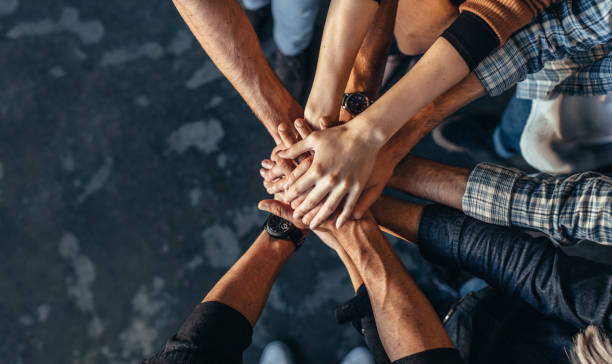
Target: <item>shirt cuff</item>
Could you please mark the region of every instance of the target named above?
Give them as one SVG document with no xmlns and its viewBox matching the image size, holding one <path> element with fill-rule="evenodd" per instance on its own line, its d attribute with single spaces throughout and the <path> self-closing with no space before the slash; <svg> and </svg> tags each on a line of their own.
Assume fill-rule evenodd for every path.
<svg viewBox="0 0 612 364">
<path fill-rule="evenodd" d="M 463 224 L 466 218 L 466 215 L 452 208 L 440 205 L 434 204 L 425 207 L 420 221 L 418 235 L 418 244 L 421 254 L 428 260 L 434 263 L 451 267 L 460 268 L 459 243 Z"/>
<path fill-rule="evenodd" d="M 194 348 L 200 348 L 205 346 L 216 347 L 217 351 L 228 353 L 241 353 L 251 344 L 252 336 L 252 328 L 249 322 L 241 313 L 229 306 L 219 302 L 209 301 L 197 305 L 185 322 L 183 323 L 175 337 L 169 343 L 180 346 L 185 345 Z M 166 346 L 166 350 L 170 349 Z"/>
<path fill-rule="evenodd" d="M 501 44 L 497 35 L 487 22 L 475 14 L 469 11 L 463 11 L 448 29 L 443 32 L 442 37 L 449 41 L 453 47 L 457 50 L 471 71 L 489 54 Z"/>
<path fill-rule="evenodd" d="M 462 209 L 464 213 L 478 220 L 492 224 L 506 226 L 511 226 L 511 203 L 513 194 L 517 180 L 524 174 L 521 171 L 511 168 L 504 167 L 485 162 L 477 165 L 470 175 L 468 180 L 467 187 L 462 199 Z"/>
<path fill-rule="evenodd" d="M 395 361 L 391 364 L 426 364 L 439 363 L 454 364 L 465 363 L 460 356 L 458 350 L 454 348 L 437 348 L 435 349 L 431 349 L 402 358 Z"/>
</svg>

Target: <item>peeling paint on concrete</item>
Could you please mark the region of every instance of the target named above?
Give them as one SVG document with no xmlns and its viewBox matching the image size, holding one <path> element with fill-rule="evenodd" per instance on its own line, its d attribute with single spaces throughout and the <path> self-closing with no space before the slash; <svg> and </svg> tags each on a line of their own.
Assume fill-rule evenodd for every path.
<svg viewBox="0 0 612 364">
<path fill-rule="evenodd" d="M 196 70 L 190 78 L 190 79 L 186 81 L 185 86 L 190 89 L 196 89 L 209 83 L 224 77 L 221 73 L 212 62 L 207 62 L 201 67 Z"/>
<path fill-rule="evenodd" d="M 6 15 L 14 13 L 17 9 L 19 5 L 19 0 L 0 0 L 0 15 Z"/>
<path fill-rule="evenodd" d="M 132 61 L 144 57 L 151 59 L 160 59 L 165 53 L 164 49 L 160 44 L 153 42 L 149 42 L 137 47 L 123 48 L 105 52 L 100 63 L 103 66 L 116 65 Z"/>
<path fill-rule="evenodd" d="M 70 233 L 66 233 L 61 239 L 59 245 L 59 254 L 70 263 L 73 270 L 74 275 L 67 277 L 66 280 L 68 294 L 72 299 L 79 310 L 84 313 L 93 313 L 95 309 L 94 306 L 94 296 L 92 287 L 96 277 L 95 267 L 92 261 L 86 256 L 80 254 L 78 241 L 76 237 Z"/>
<path fill-rule="evenodd" d="M 104 186 L 108 179 L 110 175 L 113 163 L 113 161 L 111 158 L 107 158 L 103 166 L 100 167 L 85 186 L 84 190 L 77 200 L 77 204 L 80 204 L 91 195 L 98 191 Z"/>
<path fill-rule="evenodd" d="M 234 230 L 226 226 L 218 225 L 213 225 L 203 231 L 202 236 L 204 240 L 204 253 L 211 267 L 216 268 L 226 268 L 231 266 L 241 255 L 241 251 L 239 242 Z"/>
<path fill-rule="evenodd" d="M 159 277 L 154 277 L 150 285 L 141 285 L 132 299 L 132 305 L 133 315 L 129 326 L 119 335 L 122 351 L 121 356 L 125 359 L 131 359 L 149 357 L 159 348 L 155 345 L 160 335 L 159 330 L 168 323 L 167 317 L 167 304 L 162 295 L 163 289 L 165 285 L 165 281 Z"/>
<path fill-rule="evenodd" d="M 191 206 L 196 206 L 199 204 L 202 194 L 202 190 L 199 188 L 194 188 L 189 191 L 189 198 Z"/>
<path fill-rule="evenodd" d="M 238 210 L 232 212 L 232 220 L 236 230 L 238 237 L 242 238 L 254 228 L 261 228 L 267 213 L 261 211 L 255 206 L 246 206 Z"/>
<path fill-rule="evenodd" d="M 204 154 L 209 154 L 218 150 L 218 144 L 224 136 L 224 131 L 220 122 L 214 118 L 207 121 L 197 121 L 188 123 L 183 125 L 169 136 L 167 140 L 170 151 L 176 152 L 182 154 L 192 146 Z"/>
<path fill-rule="evenodd" d="M 7 32 L 6 36 L 11 39 L 15 39 L 26 36 L 40 36 L 65 31 L 75 35 L 85 44 L 92 44 L 100 41 L 104 34 L 104 27 L 102 23 L 94 20 L 86 21 L 79 20 L 79 13 L 77 9 L 70 7 L 65 7 L 60 15 L 59 19 L 55 21 L 49 18 L 37 21 L 21 22 L 16 25 Z"/>
</svg>

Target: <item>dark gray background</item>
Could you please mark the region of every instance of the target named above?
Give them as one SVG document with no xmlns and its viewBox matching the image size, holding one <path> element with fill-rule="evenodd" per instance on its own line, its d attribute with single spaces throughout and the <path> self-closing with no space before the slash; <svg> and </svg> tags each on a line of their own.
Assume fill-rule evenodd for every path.
<svg viewBox="0 0 612 364">
<path fill-rule="evenodd" d="M 256 210 L 257 201 L 265 196 L 258 172 L 260 160 L 268 156 L 274 142 L 196 43 L 169 0 L 101 1 L 0 0 L 0 244 L 0 322 L 4 331 L 0 349 L 1 363 L 135 363 L 157 351 L 199 300 L 258 234 L 264 215 Z M 274 286 L 268 304 L 255 331 L 253 345 L 246 354 L 246 363 L 255 363 L 265 343 L 274 339 L 288 340 L 303 363 L 335 363 L 361 340 L 350 325 L 339 326 L 334 323 L 333 309 L 353 294 L 346 273 L 335 255 L 314 238 L 309 238 L 304 248 L 292 258 Z M 445 138 L 435 141 L 428 137 L 416 150 L 419 154 L 465 166 L 490 157 L 487 136 L 505 101 L 486 99 L 475 106 L 480 122 L 470 117 L 450 134 L 458 140 L 469 141 L 474 148 L 469 154 Z M 414 247 L 394 241 L 406 265 L 427 293 L 438 291 L 430 278 L 431 267 L 421 259 Z M 262 41 L 269 57 L 275 49 L 269 34 Z"/>
</svg>

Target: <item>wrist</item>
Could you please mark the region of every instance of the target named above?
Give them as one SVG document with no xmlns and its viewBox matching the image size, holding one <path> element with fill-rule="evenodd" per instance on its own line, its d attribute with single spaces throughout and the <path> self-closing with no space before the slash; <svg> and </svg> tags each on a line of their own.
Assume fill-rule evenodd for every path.
<svg viewBox="0 0 612 364">
<path fill-rule="evenodd" d="M 347 125 L 353 132 L 356 138 L 363 141 L 367 145 L 372 147 L 378 151 L 384 146 L 388 139 L 383 131 L 373 122 L 364 117 L 361 114 L 357 116 L 349 123 Z"/>
<path fill-rule="evenodd" d="M 296 249 L 296 245 L 291 241 L 287 239 L 283 239 L 272 237 L 269 233 L 264 230 L 260 236 L 261 238 L 260 243 L 261 241 L 260 247 L 268 252 L 269 255 L 274 258 L 280 262 L 283 262 L 287 259 L 294 253 Z"/>
</svg>

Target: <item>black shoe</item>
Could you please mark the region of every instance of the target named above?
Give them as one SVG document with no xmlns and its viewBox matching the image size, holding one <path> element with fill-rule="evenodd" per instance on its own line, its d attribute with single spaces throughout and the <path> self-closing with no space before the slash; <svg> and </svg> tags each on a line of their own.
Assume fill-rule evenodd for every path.
<svg viewBox="0 0 612 364">
<path fill-rule="evenodd" d="M 276 52 L 275 71 L 277 75 L 283 84 L 296 100 L 300 102 L 304 96 L 306 90 L 307 68 L 307 52 L 306 50 L 294 56 L 287 56 L 278 51 Z"/>
<path fill-rule="evenodd" d="M 244 9 L 245 12 L 257 35 L 259 35 L 263 30 L 265 26 L 267 21 L 271 14 L 270 5 L 267 5 L 259 9 L 253 10 Z"/>
</svg>

